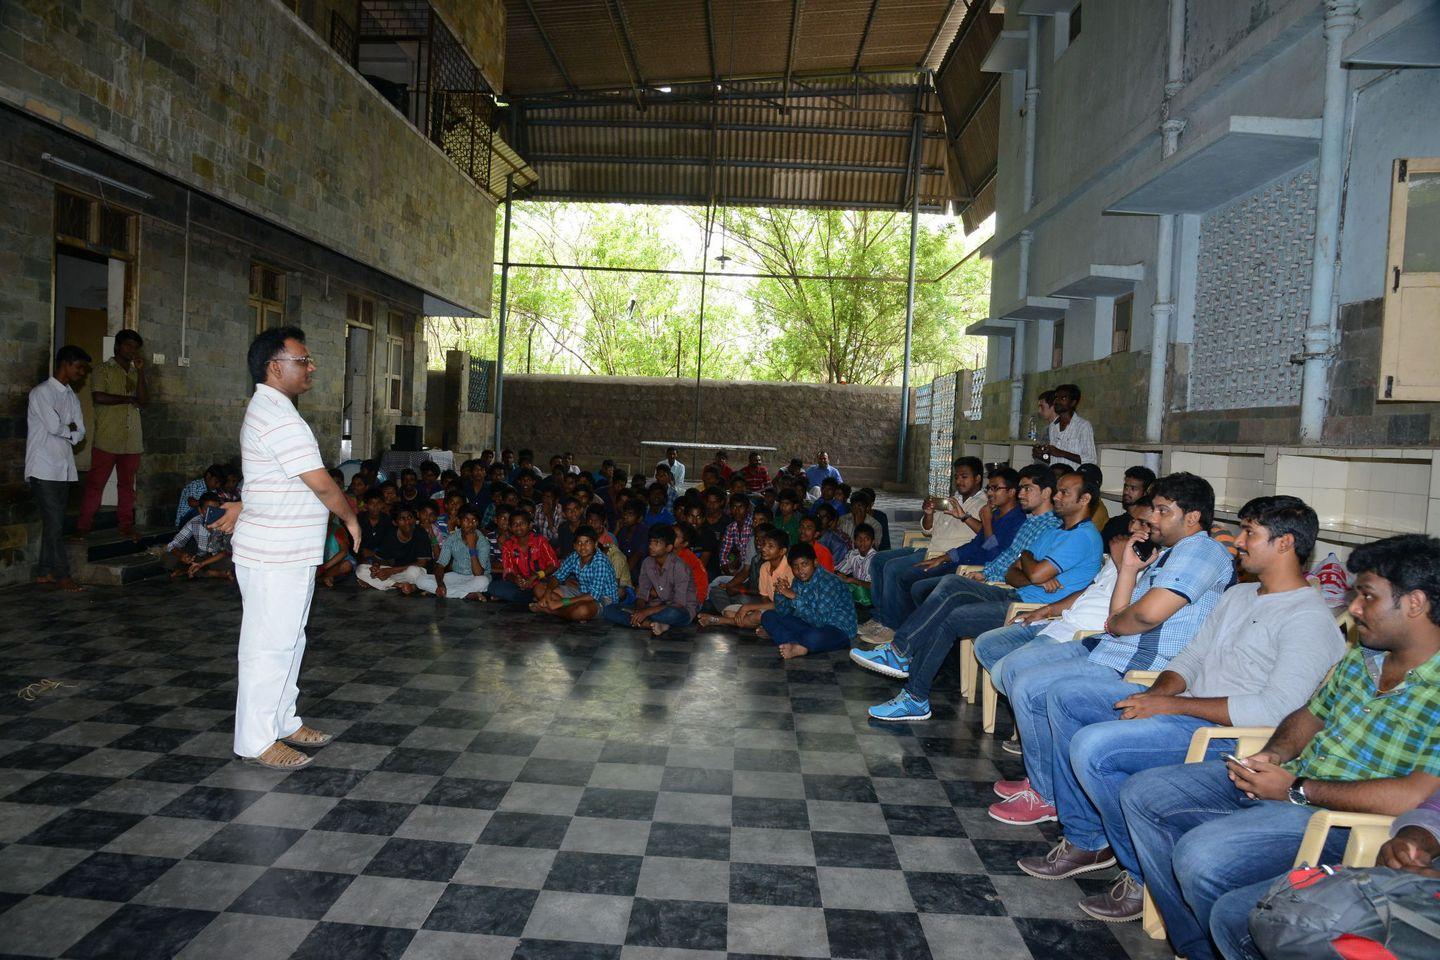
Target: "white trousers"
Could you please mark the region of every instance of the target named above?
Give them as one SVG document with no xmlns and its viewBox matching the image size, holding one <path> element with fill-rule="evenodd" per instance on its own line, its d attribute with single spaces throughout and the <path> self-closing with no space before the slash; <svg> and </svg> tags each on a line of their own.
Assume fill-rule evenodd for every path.
<svg viewBox="0 0 1440 960">
<path fill-rule="evenodd" d="M 243 757 L 257 757 L 279 739 L 295 734 L 303 724 L 295 711 L 298 694 L 297 679 L 306 644 L 305 630 L 315 586 L 314 567 L 271 569 L 236 565 L 235 573 L 242 596 L 243 611 L 238 652 L 238 685 L 234 745 L 235 753 Z"/>
<path fill-rule="evenodd" d="M 386 579 L 377 579 L 371 575 L 369 564 L 362 563 L 355 571 L 357 579 L 371 587 L 383 591 L 394 589 L 398 585 L 402 583 L 416 584 L 421 576 L 425 576 L 424 568 L 418 566 L 410 565 Z"/>
<path fill-rule="evenodd" d="M 451 572 L 445 575 L 444 582 L 447 599 L 462 599 L 472 593 L 484 593 L 488 588 L 491 578 L 485 575 L 462 575 Z M 430 574 L 422 574 L 412 581 L 418 589 L 429 594 L 436 594 L 436 578 Z"/>
</svg>

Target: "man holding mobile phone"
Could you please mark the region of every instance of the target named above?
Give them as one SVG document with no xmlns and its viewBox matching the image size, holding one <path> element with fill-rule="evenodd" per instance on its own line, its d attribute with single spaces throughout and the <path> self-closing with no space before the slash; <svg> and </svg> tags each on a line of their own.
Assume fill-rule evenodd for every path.
<svg viewBox="0 0 1440 960">
<path fill-rule="evenodd" d="M 1156 481 L 1147 533 L 1134 535 L 1130 548 L 1120 552 L 1106 632 L 1076 643 L 1027 647 L 1011 655 L 1009 696 L 1023 748 L 1027 778 L 998 781 L 993 789 L 1002 800 L 988 809 L 992 818 L 1019 826 L 1057 820 L 1054 773 L 1057 751 L 1049 712 L 1052 688 L 1080 679 L 1111 683 L 1120 681 L 1128 670 L 1160 670 L 1189 643 L 1235 576 L 1229 552 L 1207 535 L 1214 508 L 1213 488 L 1202 477 L 1180 472 Z M 1143 561 L 1134 547 L 1148 539 L 1156 540 L 1162 548 Z"/>
<path fill-rule="evenodd" d="M 211 526 L 220 533 L 232 533 L 232 556 L 243 605 L 238 654 L 239 665 L 234 750 L 240 757 L 273 769 L 288 771 L 308 766 L 314 759 L 294 746 L 321 747 L 334 737 L 306 726 L 296 713 L 297 680 L 306 641 L 305 629 L 315 585 L 315 568 L 322 564 L 329 514 L 333 512 L 345 525 L 354 543 L 361 542 L 360 526 L 350 503 L 327 471 L 312 430 L 298 412 L 293 401 L 310 389 L 315 363 L 307 351 L 302 329 L 282 326 L 261 332 L 248 348 L 247 361 L 255 386 L 241 430 L 244 501 L 224 505 L 226 516 Z"/>
<path fill-rule="evenodd" d="M 1047 856 L 1022 859 L 1018 864 L 1025 873 L 1041 879 L 1062 879 L 1118 862 L 1123 873 L 1107 890 L 1079 902 L 1086 914 L 1109 923 L 1138 919 L 1143 908 L 1142 886 L 1150 879 L 1143 874 L 1118 799 L 1128 777 L 1148 768 L 1183 762 L 1194 730 L 1206 725 L 1273 726 L 1307 699 L 1344 651 L 1344 643 L 1321 596 L 1305 580 L 1305 565 L 1319 533 L 1316 512 L 1295 496 L 1258 497 L 1241 508 L 1239 541 L 1243 568 L 1258 580 L 1230 587 L 1196 633 L 1148 689 L 1118 677 L 1110 681 L 1077 680 L 1055 684 L 1046 709 L 1053 741 L 1052 776 L 1064 838 Z"/>
<path fill-rule="evenodd" d="M 1248 920 L 1252 909 L 1276 877 L 1288 871 L 1315 808 L 1395 816 L 1413 809 L 1440 788 L 1440 539 L 1407 534 L 1358 546 L 1346 562 L 1355 579 L 1356 596 L 1349 605 L 1363 644 L 1348 651 L 1309 702 L 1286 714 L 1262 750 L 1242 759 L 1251 768 L 1219 761 L 1148 769 L 1132 775 L 1119 792 L 1121 807 L 1149 888 L 1176 952 L 1191 958 L 1259 956 L 1250 939 Z M 1319 862 L 1335 863 L 1343 853 L 1348 831 L 1331 831 Z"/>
</svg>

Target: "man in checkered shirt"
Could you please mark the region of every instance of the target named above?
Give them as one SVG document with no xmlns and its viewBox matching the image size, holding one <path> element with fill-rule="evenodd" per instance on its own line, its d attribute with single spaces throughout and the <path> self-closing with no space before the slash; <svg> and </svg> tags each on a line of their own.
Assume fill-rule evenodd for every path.
<svg viewBox="0 0 1440 960">
<path fill-rule="evenodd" d="M 1195 960 L 1216 956 L 1259 957 L 1248 932 L 1249 913 L 1276 877 L 1288 871 L 1314 811 L 1324 809 L 1397 816 L 1418 806 L 1440 787 L 1440 539 L 1407 534 L 1363 545 L 1353 551 L 1346 566 L 1357 578 L 1350 608 L 1363 645 L 1349 650 L 1309 703 L 1286 715 L 1261 751 L 1242 759 L 1153 768 L 1132 776 L 1121 790 L 1121 805 L 1149 888 L 1176 952 Z M 1348 830 L 1329 834 L 1320 862 L 1338 863 L 1348 839 Z"/>
</svg>

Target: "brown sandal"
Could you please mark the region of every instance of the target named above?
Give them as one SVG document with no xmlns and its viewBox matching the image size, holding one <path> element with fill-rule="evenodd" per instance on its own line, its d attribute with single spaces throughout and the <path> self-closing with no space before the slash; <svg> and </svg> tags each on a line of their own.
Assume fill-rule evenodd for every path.
<svg viewBox="0 0 1440 960">
<path fill-rule="evenodd" d="M 261 755 L 254 757 L 242 758 L 245 762 L 274 770 L 288 772 L 302 769 L 314 762 L 314 758 L 277 741 L 264 751 Z M 265 759 L 268 755 L 276 758 L 269 760 Z"/>
<path fill-rule="evenodd" d="M 287 737 L 281 738 L 281 742 L 294 746 L 315 747 L 325 746 L 335 738 L 333 734 L 323 733 L 303 725 L 293 734 Z"/>
</svg>

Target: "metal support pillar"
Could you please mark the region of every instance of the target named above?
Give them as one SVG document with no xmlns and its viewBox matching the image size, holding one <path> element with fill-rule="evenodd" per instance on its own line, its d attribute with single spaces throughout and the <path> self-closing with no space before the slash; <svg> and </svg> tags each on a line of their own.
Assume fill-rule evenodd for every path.
<svg viewBox="0 0 1440 960">
<path fill-rule="evenodd" d="M 909 389 L 915 294 L 916 256 L 920 187 L 921 138 L 923 118 L 918 112 L 914 119 L 912 192 L 911 197 L 909 249 L 907 273 L 904 346 L 902 373 L 902 390 L 897 449 L 896 481 L 901 484 L 905 481 L 908 421 L 910 412 L 909 399 Z"/>
<path fill-rule="evenodd" d="M 496 366 L 494 447 L 498 459 L 502 444 L 504 369 L 505 342 L 508 310 L 508 278 L 510 237 L 512 214 L 513 174 L 507 175 L 504 208 L 505 212 L 502 239 L 501 276 L 498 341 Z"/>
</svg>

